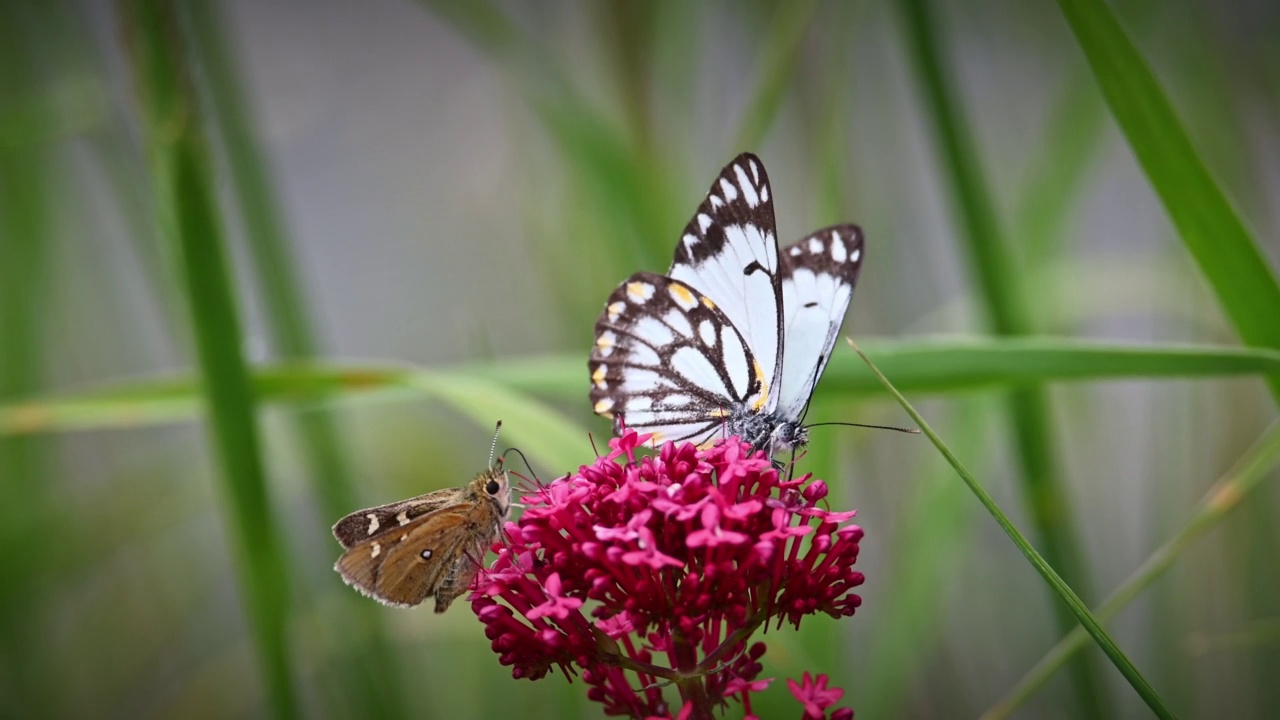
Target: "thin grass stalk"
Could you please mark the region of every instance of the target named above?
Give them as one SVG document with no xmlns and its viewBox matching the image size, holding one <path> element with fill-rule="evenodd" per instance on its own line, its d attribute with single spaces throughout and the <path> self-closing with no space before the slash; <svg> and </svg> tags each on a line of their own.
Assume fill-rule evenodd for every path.
<svg viewBox="0 0 1280 720">
<path fill-rule="evenodd" d="M 1001 230 L 965 116 L 961 110 L 955 85 L 944 66 L 945 50 L 928 0 L 909 0 L 902 3 L 903 27 L 918 81 L 929 111 L 939 157 L 947 180 L 950 199 L 990 325 L 996 334 L 1010 336 L 1031 334 L 1033 326 L 1027 294 L 1021 285 L 1019 268 Z M 1055 434 L 1047 393 L 1040 387 L 1030 387 L 1013 392 L 1009 397 L 1010 418 L 1025 501 L 1048 560 L 1089 597 L 1087 575 L 1082 548 L 1074 533 L 1073 513 L 1055 455 L 1054 440 Z M 1084 655 L 1071 668 L 1082 712 L 1091 717 L 1112 716 L 1097 661 Z M 1059 604 L 1052 605 L 1060 630 L 1065 633 L 1074 625 L 1070 613 Z"/>
<path fill-rule="evenodd" d="M 798 0 L 777 4 L 772 15 L 765 25 L 766 33 L 762 43 L 761 62 L 756 75 L 757 81 L 734 142 L 730 154 L 745 151 L 755 151 L 763 142 L 769 130 L 774 124 L 788 91 L 794 83 L 793 78 L 804 47 L 804 41 L 818 7 L 817 0 Z"/>
<path fill-rule="evenodd" d="M 1280 423 L 1274 425 L 1210 488 L 1191 517 L 1176 534 L 1154 551 L 1094 612 L 1099 621 L 1106 622 L 1114 617 L 1164 574 L 1192 543 L 1221 522 L 1251 494 L 1280 462 Z M 1088 643 L 1088 634 L 1078 626 L 1064 637 L 1011 688 L 1009 692 L 982 715 L 983 720 L 997 720 L 1008 717 L 1040 688 L 1076 653 Z"/>
<path fill-rule="evenodd" d="M 306 292 L 290 247 L 289 235 L 271 179 L 265 152 L 258 144 L 250 99 L 240 79 L 218 10 L 207 0 L 189 2 L 191 42 L 209 89 L 211 115 L 224 145 L 232 190 L 240 212 L 258 290 L 262 297 L 271 340 L 278 355 L 286 361 L 304 361 L 317 355 L 319 350 L 305 298 Z M 360 651 L 343 658 L 341 676 L 353 696 L 358 696 L 360 711 L 371 717 L 400 717 L 406 712 L 405 696 L 387 630 L 378 607 L 351 593 L 345 595 L 355 627 L 344 627 L 361 646 Z M 303 447 L 307 473 L 326 516 L 337 519 L 358 506 L 349 460 L 332 413 L 323 407 L 310 407 L 292 418 Z"/>
<path fill-rule="evenodd" d="M 1038 553 L 981 485 L 925 420 L 851 339 L 848 343 L 935 446 L 1029 562 L 1048 584 L 1053 593 L 1058 596 L 1157 717 L 1170 718 L 1176 717 L 1138 670 L 1116 644 L 1080 598 L 1046 560 Z"/>
<path fill-rule="evenodd" d="M 44 309 L 48 300 L 49 266 L 53 240 L 51 160 L 46 137 L 0 137 L 0 402 L 38 393 L 44 381 Z M 0 546 L 5 580 L 0 585 L 0 696 L 6 699 L 6 711 L 16 716 L 59 713 L 61 699 L 43 691 L 51 686 L 41 680 L 54 669 L 42 660 L 41 640 L 34 635 L 43 624 L 32 622 L 45 553 L 32 553 L 31 540 L 48 522 L 45 493 L 49 473 L 42 438 L 0 436 Z M 37 105 L 41 72 L 31 47 L 32 28 L 21 18 L 0 23 L 0 115 L 6 127 L 14 127 L 13 109 Z"/>
<path fill-rule="evenodd" d="M 628 133 L 586 98 L 542 38 L 532 36 L 509 19 L 503 9 L 489 0 L 419 0 L 423 6 L 449 24 L 500 69 L 557 146 L 569 171 L 576 175 L 581 185 L 592 189 L 598 211 L 610 217 L 610 228 L 618 235 L 612 243 L 610 268 L 592 268 L 622 278 L 639 268 L 664 266 L 670 260 L 671 244 L 684 220 L 672 211 L 666 180 L 655 169 L 659 166 L 649 153 L 640 153 Z M 565 309 L 574 314 L 597 313 L 599 300 L 592 297 Z M 552 260 L 558 267 L 578 253 L 570 242 Z"/>
<path fill-rule="evenodd" d="M 1164 206 L 1181 239 L 1215 293 L 1232 325 L 1245 343 L 1257 347 L 1280 348 L 1280 313 L 1267 310 L 1280 307 L 1280 283 L 1260 250 L 1257 242 L 1204 164 L 1154 74 L 1109 7 L 1101 0 L 1059 0 L 1059 5 L 1087 59 L 1107 103 L 1149 181 Z M 1268 382 L 1273 396 L 1280 401 L 1280 377 Z"/>
<path fill-rule="evenodd" d="M 288 626 L 289 576 L 277 524 L 269 501 L 251 380 L 241 350 L 241 330 L 204 141 L 198 124 L 197 105 L 176 5 L 158 0 L 123 0 L 118 7 L 147 130 L 149 156 L 156 185 L 158 210 L 173 220 L 172 229 L 189 305 L 205 400 L 210 413 L 212 439 L 220 464 L 229 533 L 236 543 L 233 554 L 265 689 L 274 716 L 287 718 L 299 715 L 299 702 L 292 682 Z"/>
</svg>

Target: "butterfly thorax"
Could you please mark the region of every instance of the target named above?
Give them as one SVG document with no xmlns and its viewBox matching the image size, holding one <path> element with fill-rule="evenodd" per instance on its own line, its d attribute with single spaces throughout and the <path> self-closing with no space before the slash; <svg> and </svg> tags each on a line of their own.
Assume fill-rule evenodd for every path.
<svg viewBox="0 0 1280 720">
<path fill-rule="evenodd" d="M 756 449 L 764 449 L 770 454 L 787 451 L 806 444 L 808 440 L 807 430 L 798 422 L 784 419 L 777 413 L 762 413 L 743 409 L 730 415 L 726 428 L 728 435 L 735 435 Z"/>
</svg>

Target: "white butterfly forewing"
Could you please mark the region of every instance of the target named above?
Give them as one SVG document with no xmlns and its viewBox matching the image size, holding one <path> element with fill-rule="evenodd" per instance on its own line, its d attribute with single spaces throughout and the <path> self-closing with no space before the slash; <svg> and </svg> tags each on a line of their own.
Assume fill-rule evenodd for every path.
<svg viewBox="0 0 1280 720">
<path fill-rule="evenodd" d="M 723 169 L 682 235 L 668 276 L 684 283 L 711 299 L 740 333 L 754 354 L 761 383 L 761 396 L 752 401 L 763 400 L 763 409 L 770 412 L 776 405 L 775 386 L 780 375 L 780 361 L 783 345 L 779 322 L 781 310 L 779 267 L 772 193 L 763 164 L 753 155 L 743 154 Z"/>
</svg>

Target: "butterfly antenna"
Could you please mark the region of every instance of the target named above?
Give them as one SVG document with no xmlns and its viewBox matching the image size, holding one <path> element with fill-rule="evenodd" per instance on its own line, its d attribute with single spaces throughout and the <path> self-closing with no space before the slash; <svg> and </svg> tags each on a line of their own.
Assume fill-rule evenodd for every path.
<svg viewBox="0 0 1280 720">
<path fill-rule="evenodd" d="M 499 435 L 502 425 L 502 421 L 498 420 L 496 424 L 494 433 L 491 444 L 491 448 L 488 463 L 489 468 L 493 469 L 494 456 Z"/>
<path fill-rule="evenodd" d="M 504 451 L 502 455 L 504 459 L 507 454 L 513 452 L 520 457 L 533 480 L 541 486 L 541 482 L 538 478 L 536 474 L 532 469 L 530 464 L 523 452 L 517 448 L 511 447 Z"/>
<path fill-rule="evenodd" d="M 841 422 L 825 422 L 804 426 L 810 428 L 822 426 L 842 426 L 889 430 L 909 434 L 919 434 L 922 432 L 917 428 L 908 428 L 896 426 Z"/>
</svg>

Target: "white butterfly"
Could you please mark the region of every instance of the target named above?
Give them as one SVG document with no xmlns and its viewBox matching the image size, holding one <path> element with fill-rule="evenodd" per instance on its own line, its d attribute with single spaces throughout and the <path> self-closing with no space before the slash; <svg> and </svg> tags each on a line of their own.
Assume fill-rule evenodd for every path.
<svg viewBox="0 0 1280 720">
<path fill-rule="evenodd" d="M 588 363 L 594 412 L 615 419 L 615 431 L 627 427 L 654 434 L 652 443 L 689 439 L 701 444 L 732 434 L 772 454 L 806 444 L 808 432 L 802 423 L 810 398 L 828 360 L 859 274 L 863 255 L 863 234 L 857 226 L 846 223 L 813 232 L 779 254 L 771 190 L 762 162 L 745 152 L 724 168 L 683 233 L 668 274 L 636 273 L 613 292 L 595 327 L 596 341 Z"/>
</svg>

